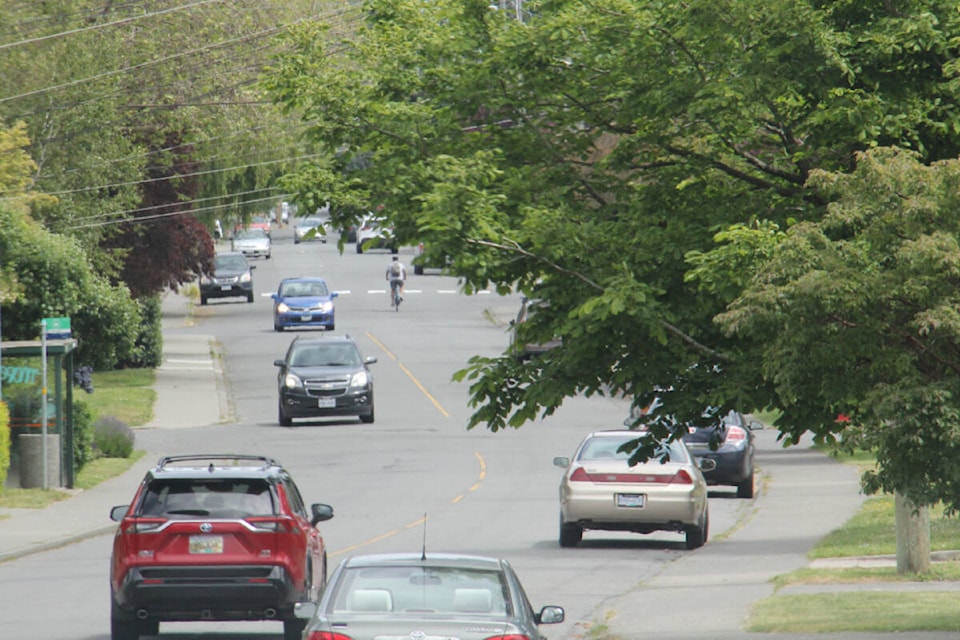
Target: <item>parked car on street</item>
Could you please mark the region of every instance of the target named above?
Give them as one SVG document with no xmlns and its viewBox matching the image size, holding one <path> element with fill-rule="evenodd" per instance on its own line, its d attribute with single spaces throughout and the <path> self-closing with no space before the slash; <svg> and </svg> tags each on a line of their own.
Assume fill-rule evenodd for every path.
<svg viewBox="0 0 960 640">
<path fill-rule="evenodd" d="M 685 534 L 685 548 L 694 549 L 703 546 L 707 541 L 709 529 L 709 511 L 706 481 L 702 472 L 712 469 L 716 462 L 708 459 L 698 460 L 690 454 L 682 440 L 658 444 L 655 456 L 646 462 L 630 466 L 629 459 L 635 447 L 629 444 L 650 436 L 648 432 L 627 430 L 595 431 L 584 438 L 572 458 L 556 457 L 553 464 L 566 469 L 560 485 L 560 514 L 559 543 L 561 547 L 573 547 L 580 543 L 584 531 L 593 530 L 627 531 L 644 534 L 660 531 L 673 531 Z"/>
<path fill-rule="evenodd" d="M 295 602 L 318 600 L 327 578 L 327 553 L 317 524 L 333 518 L 333 508 L 325 504 L 311 504 L 309 512 L 289 472 L 268 456 L 230 454 L 165 456 L 145 475 L 130 504 L 111 508 L 110 518 L 120 523 L 114 536 L 110 575 L 111 611 L 111 640 L 137 640 L 142 636 L 157 636 L 162 621 L 281 620 L 284 625 L 284 640 L 300 640 L 305 622 L 294 614 Z"/>
<path fill-rule="evenodd" d="M 274 360 L 274 364 L 278 369 L 278 421 L 283 426 L 293 426 L 293 418 L 318 418 L 356 416 L 364 423 L 373 423 L 375 418 L 373 377 L 368 367 L 378 360 L 374 357 L 363 357 L 355 341 L 349 336 L 323 336 L 314 337 L 299 336 L 291 342 L 283 359 Z"/>
<path fill-rule="evenodd" d="M 262 257 L 267 259 L 271 258 L 272 245 L 270 236 L 262 229 L 250 227 L 238 231 L 233 237 L 231 241 L 231 247 L 232 251 L 241 253 L 247 257 Z"/>
<path fill-rule="evenodd" d="M 393 229 L 385 225 L 385 220 L 379 216 L 369 215 L 361 221 L 357 229 L 356 236 L 356 250 L 359 255 L 370 249 L 387 249 L 394 254 L 398 253 L 398 247 L 394 236 Z"/>
<path fill-rule="evenodd" d="M 317 217 L 299 218 L 294 225 L 294 243 L 298 244 L 305 241 L 318 241 L 323 243 L 327 243 L 326 227 L 325 220 Z"/>
<path fill-rule="evenodd" d="M 256 266 L 250 265 L 242 253 L 238 252 L 224 252 L 216 255 L 213 260 L 212 273 L 202 273 L 199 280 L 200 300 L 201 305 L 206 305 L 211 298 L 245 297 L 248 303 L 252 303 L 254 299 L 252 272 Z"/>
<path fill-rule="evenodd" d="M 511 323 L 511 344 L 518 358 L 523 360 L 542 355 L 563 345 L 562 340 L 556 337 L 543 341 L 526 341 L 521 338 L 522 327 L 531 319 L 538 309 L 542 308 L 547 304 L 540 300 L 531 300 L 524 295 L 521 300 L 521 306 L 515 319 Z"/>
<path fill-rule="evenodd" d="M 707 423 L 699 426 L 691 424 L 685 426 L 683 439 L 690 453 L 697 458 L 714 460 L 716 467 L 710 471 L 705 471 L 704 476 L 710 486 L 735 486 L 737 498 L 752 499 L 755 494 L 755 431 L 764 429 L 763 424 L 733 410 L 722 416 L 716 415 L 716 409 L 711 408 L 703 413 Z M 646 408 L 638 411 L 623 423 L 633 430 L 643 429 L 645 420 L 651 415 L 655 415 L 663 404 L 659 396 Z"/>
<path fill-rule="evenodd" d="M 315 327 L 331 331 L 335 329 L 335 313 L 334 298 L 338 297 L 337 292 L 331 291 L 324 279 L 315 277 L 284 278 L 279 284 L 277 292 L 271 296 L 274 301 L 273 322 L 274 331 L 282 331 L 286 328 L 295 327 Z"/>
<path fill-rule="evenodd" d="M 506 560 L 482 556 L 426 552 L 420 553 L 353 556 L 343 561 L 334 573 L 319 603 L 300 603 L 296 614 L 309 619 L 304 636 L 308 640 L 390 639 L 401 640 L 545 640 L 538 629 L 540 625 L 564 622 L 564 610 L 557 606 L 546 606 L 534 611 L 515 571 Z"/>
</svg>

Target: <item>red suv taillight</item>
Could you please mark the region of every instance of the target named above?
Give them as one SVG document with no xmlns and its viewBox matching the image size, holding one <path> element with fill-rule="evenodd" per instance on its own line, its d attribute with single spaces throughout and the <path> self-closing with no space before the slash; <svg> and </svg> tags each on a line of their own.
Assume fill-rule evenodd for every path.
<svg viewBox="0 0 960 640">
<path fill-rule="evenodd" d="M 529 640 L 528 636 L 521 634 L 510 634 L 506 635 L 491 636 L 484 640 Z"/>
<path fill-rule="evenodd" d="M 305 640 L 353 640 L 350 636 L 338 633 L 322 631 L 311 631 Z"/>
<path fill-rule="evenodd" d="M 168 520 L 161 518 L 127 518 L 121 527 L 121 531 L 125 534 L 146 533 L 157 532 Z"/>
<path fill-rule="evenodd" d="M 298 530 L 295 521 L 289 518 L 263 517 L 249 517 L 245 519 L 250 525 L 259 530 L 278 533 L 291 533 Z"/>
</svg>

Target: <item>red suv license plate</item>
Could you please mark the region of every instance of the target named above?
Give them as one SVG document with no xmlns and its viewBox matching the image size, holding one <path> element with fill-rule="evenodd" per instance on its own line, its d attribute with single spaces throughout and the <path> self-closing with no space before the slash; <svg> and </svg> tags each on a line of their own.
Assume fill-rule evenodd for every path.
<svg viewBox="0 0 960 640">
<path fill-rule="evenodd" d="M 223 554 L 223 536 L 194 535 L 189 538 L 189 552 L 192 554 Z"/>
</svg>

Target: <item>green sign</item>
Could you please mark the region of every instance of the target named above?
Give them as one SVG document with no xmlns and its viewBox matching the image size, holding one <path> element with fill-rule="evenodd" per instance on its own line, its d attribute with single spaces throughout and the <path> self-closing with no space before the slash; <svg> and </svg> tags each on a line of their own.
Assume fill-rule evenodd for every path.
<svg viewBox="0 0 960 640">
<path fill-rule="evenodd" d="M 44 332 L 48 338 L 69 338 L 71 334 L 70 317 L 61 317 L 59 318 L 45 318 L 42 320 L 44 328 Z"/>
</svg>

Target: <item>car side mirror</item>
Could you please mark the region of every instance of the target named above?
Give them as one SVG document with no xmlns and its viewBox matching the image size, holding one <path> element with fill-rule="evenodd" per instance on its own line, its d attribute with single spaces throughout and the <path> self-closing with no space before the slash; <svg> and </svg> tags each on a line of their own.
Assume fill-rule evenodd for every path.
<svg viewBox="0 0 960 640">
<path fill-rule="evenodd" d="M 283 359 L 275 359 L 274 362 L 274 366 L 281 367 L 285 366 L 286 364 L 285 360 Z"/>
<path fill-rule="evenodd" d="M 311 509 L 312 513 L 311 524 L 315 526 L 320 522 L 332 519 L 334 515 L 333 509 L 330 505 L 317 503 L 319 504 L 312 504 Z"/>
<path fill-rule="evenodd" d="M 256 269 L 257 268 L 256 265 L 249 265 L 249 268 L 251 271 Z"/>
<path fill-rule="evenodd" d="M 306 602 L 296 602 L 294 605 L 294 616 L 299 619 L 310 620 L 315 615 L 317 608 L 317 603 L 308 601 Z"/>
<path fill-rule="evenodd" d="M 558 456 L 553 458 L 553 465 L 559 467 L 564 468 L 568 468 L 570 464 L 570 458 L 562 456 Z"/>
<path fill-rule="evenodd" d="M 278 302 L 281 298 L 279 294 L 277 293 L 272 293 L 270 297 L 274 300 Z"/>
<path fill-rule="evenodd" d="M 563 622 L 565 617 L 564 609 L 562 607 L 554 606 L 544 606 L 536 616 L 535 616 L 537 624 L 555 624 Z"/>
<path fill-rule="evenodd" d="M 121 522 L 125 516 L 128 509 L 130 505 L 121 505 L 113 507 L 110 511 L 110 519 L 114 521 Z"/>
<path fill-rule="evenodd" d="M 339 297 L 339 293 L 335 291 L 333 292 L 331 292 L 330 297 L 333 298 Z"/>
<path fill-rule="evenodd" d="M 752 431 L 755 430 L 762 430 L 765 428 L 764 424 L 758 421 L 753 420 L 748 423 L 748 429 Z"/>
<path fill-rule="evenodd" d="M 367 365 L 372 364 L 378 362 L 378 359 L 375 357 L 366 357 L 364 360 L 364 364 Z"/>
</svg>

